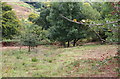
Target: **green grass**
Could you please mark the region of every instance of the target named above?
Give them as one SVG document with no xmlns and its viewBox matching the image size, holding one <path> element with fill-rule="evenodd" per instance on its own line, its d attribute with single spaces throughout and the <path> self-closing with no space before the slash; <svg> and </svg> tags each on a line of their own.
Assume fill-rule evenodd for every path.
<svg viewBox="0 0 120 79">
<path fill-rule="evenodd" d="M 96 48 L 100 48 L 109 47 L 108 50 L 112 47 L 112 48 L 117 46 L 111 45 L 113 46 L 101 45 L 89 45 L 81 46 L 66 48 L 62 48 L 55 46 L 48 45 L 44 45 L 37 48 L 38 52 L 37 53 L 33 52 L 34 50 L 31 52 L 27 52 L 27 49 L 22 48 L 22 50 L 16 49 L 9 49 L 3 50 L 2 63 L 3 61 L 3 77 L 38 77 L 51 77 L 70 76 L 81 76 L 85 75 L 90 76 L 88 75 L 100 74 L 104 72 L 99 71 L 99 68 L 95 65 L 98 64 L 101 66 L 105 65 L 103 64 L 105 63 L 101 64 L 100 60 L 95 60 L 81 59 L 79 58 L 83 56 L 82 55 L 86 54 L 88 50 L 95 50 Z"/>
</svg>

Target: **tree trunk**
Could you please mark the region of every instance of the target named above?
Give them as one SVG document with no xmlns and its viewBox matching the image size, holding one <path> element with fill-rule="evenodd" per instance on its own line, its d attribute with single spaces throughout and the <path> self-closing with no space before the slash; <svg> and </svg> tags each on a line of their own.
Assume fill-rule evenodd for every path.
<svg viewBox="0 0 120 79">
<path fill-rule="evenodd" d="M 68 40 L 68 44 L 67 47 L 71 46 L 70 45 Z"/>
<path fill-rule="evenodd" d="M 77 45 L 76 44 L 76 38 L 73 42 L 73 46 Z"/>
<path fill-rule="evenodd" d="M 73 46 L 76 46 L 76 42 L 80 39 L 74 39 L 73 44 Z"/>
<path fill-rule="evenodd" d="M 22 45 L 20 45 L 20 49 L 19 49 L 21 52 Z"/>
<path fill-rule="evenodd" d="M 30 45 L 28 48 L 28 52 L 30 52 Z"/>
</svg>

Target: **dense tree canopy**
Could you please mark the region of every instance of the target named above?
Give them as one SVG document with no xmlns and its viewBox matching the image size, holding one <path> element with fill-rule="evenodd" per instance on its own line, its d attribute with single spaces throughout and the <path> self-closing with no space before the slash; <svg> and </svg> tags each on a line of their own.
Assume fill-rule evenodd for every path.
<svg viewBox="0 0 120 79">
<path fill-rule="evenodd" d="M 63 43 L 64 46 L 67 41 L 68 43 L 68 47 L 70 41 L 74 41 L 73 42 L 74 47 L 77 40 L 84 38 L 89 39 L 87 38 L 92 38 L 92 40 L 108 40 L 109 42 L 108 37 L 109 39 L 112 34 L 113 36 L 115 35 L 114 39 L 116 38 L 116 34 L 113 34 L 118 31 L 115 31 L 118 28 L 115 23 L 111 24 L 101 25 L 102 26 L 92 25 L 91 26 L 88 24 L 94 24 L 105 23 L 111 21 L 117 20 L 116 16 L 119 16 L 117 15 L 112 15 L 113 12 L 111 11 L 115 10 L 114 6 L 111 6 L 114 4 L 109 2 L 94 3 L 90 3 L 84 2 L 86 3 L 80 2 L 81 3 L 71 2 L 64 2 L 66 3 L 58 2 L 56 2 L 52 3 L 41 3 L 46 6 L 40 13 L 40 16 L 33 21 L 38 25 L 42 26 L 43 29 L 49 30 L 48 36 L 50 40 L 58 41 Z M 78 24 L 80 25 L 73 23 L 76 22 L 83 22 L 87 24 Z M 73 22 L 72 22 L 67 19 L 66 18 L 69 18 L 71 20 L 73 20 Z M 65 18 L 61 17 L 60 15 L 63 15 Z M 115 2 L 114 5 L 116 4 Z M 113 29 L 114 31 L 112 31 Z M 47 6 L 48 5 L 50 6 Z"/>
<path fill-rule="evenodd" d="M 18 34 L 18 27 L 20 26 L 19 21 L 15 15 L 14 11 L 12 11 L 12 7 L 11 6 L 6 4 L 7 3 L 2 3 L 2 34 L 3 38 L 8 39 L 12 39 L 14 35 Z"/>
<path fill-rule="evenodd" d="M 86 14 L 88 13 L 85 14 L 84 12 L 81 12 L 87 8 L 83 7 L 83 4 L 81 3 L 72 3 L 68 2 L 66 3 L 53 3 L 51 6 L 50 13 L 49 17 L 47 17 L 52 26 L 50 29 L 49 37 L 54 40 L 59 41 L 63 43 L 68 42 L 68 46 L 69 46 L 69 42 L 73 40 L 74 42 L 73 41 L 73 46 L 75 46 L 75 44 L 79 39 L 84 38 L 87 36 L 88 29 L 89 28 L 84 25 L 79 25 L 68 21 L 60 16 L 60 14 L 61 14 L 69 18 L 70 19 L 72 19 L 74 21 L 80 21 L 84 19 L 86 19 L 91 16 Z M 92 9 L 93 11 L 94 15 L 95 14 L 97 13 L 94 13 L 94 10 Z M 86 11 L 89 12 L 91 11 Z"/>
<path fill-rule="evenodd" d="M 86 39 L 90 41 L 103 41 L 104 39 L 104 42 L 118 42 L 118 29 L 119 29 L 117 21 L 119 17 L 119 10 L 118 5 L 119 7 L 119 2 L 99 2 L 94 3 L 90 2 L 46 2 L 36 3 L 28 2 L 28 4 L 30 4 L 36 8 L 40 10 L 39 11 L 37 10 L 40 14 L 39 15 L 34 13 L 30 14 L 28 18 L 28 24 L 21 23 L 23 28 L 24 26 L 29 30 L 27 31 L 31 31 L 31 29 L 34 29 L 29 33 L 32 33 L 39 36 L 36 36 L 42 40 L 48 38 L 49 40 L 61 42 L 61 44 L 63 44 L 66 48 L 66 43 L 69 48 L 71 42 L 72 45 L 75 46 L 77 41 L 82 39 Z M 15 35 L 18 33 L 19 21 L 16 17 L 14 12 L 12 11 L 12 7 L 4 3 L 2 3 L 2 9 L 3 13 L 2 14 L 3 18 L 2 23 L 3 32 L 2 33 L 4 38 L 8 39 L 12 39 L 14 35 Z M 26 27 L 27 24 L 29 25 L 30 22 L 33 26 L 29 28 L 30 27 Z M 20 27 L 20 31 L 25 31 L 25 29 Z M 44 34 L 44 31 L 47 31 L 47 34 Z M 32 32 L 34 31 L 33 30 L 37 30 L 37 31 Z M 42 34 L 43 36 L 43 37 L 41 36 Z"/>
<path fill-rule="evenodd" d="M 100 18 L 100 14 L 99 11 L 96 10 L 96 8 L 94 8 L 88 3 L 84 3 L 83 6 L 82 12 L 84 16 L 85 18 L 86 16 L 86 19 L 96 20 Z"/>
</svg>

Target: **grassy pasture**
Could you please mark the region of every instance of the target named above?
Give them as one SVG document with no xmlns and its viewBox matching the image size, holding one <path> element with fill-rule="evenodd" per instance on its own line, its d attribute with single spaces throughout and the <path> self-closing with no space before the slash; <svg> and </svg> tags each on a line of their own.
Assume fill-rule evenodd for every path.
<svg viewBox="0 0 120 79">
<path fill-rule="evenodd" d="M 62 77 L 60 76 L 68 77 L 81 76 L 79 77 L 102 76 L 116 76 L 118 75 L 116 71 L 118 68 L 116 59 L 113 57 L 117 51 L 117 46 L 115 45 L 88 45 L 73 47 L 67 48 L 63 48 L 51 45 L 42 45 L 41 47 L 40 45 L 37 49 L 33 49 L 32 52 L 27 52 L 27 50 L 24 46 L 20 51 L 19 48 L 15 48 L 7 47 L 8 48 L 3 47 L 2 58 L 2 73 L 3 77 L 43 77 Z M 37 52 L 37 53 L 35 52 L 36 50 Z"/>
</svg>

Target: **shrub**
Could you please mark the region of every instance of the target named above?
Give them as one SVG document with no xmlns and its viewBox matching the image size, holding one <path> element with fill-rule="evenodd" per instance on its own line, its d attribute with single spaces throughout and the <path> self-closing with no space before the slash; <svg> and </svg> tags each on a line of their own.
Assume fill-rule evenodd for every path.
<svg viewBox="0 0 120 79">
<path fill-rule="evenodd" d="M 52 63 L 52 60 L 49 60 L 49 63 Z"/>
<path fill-rule="evenodd" d="M 16 59 L 23 59 L 19 56 L 17 56 Z"/>
<path fill-rule="evenodd" d="M 32 58 L 32 62 L 37 62 L 39 60 L 36 58 Z"/>
<path fill-rule="evenodd" d="M 28 20 L 31 21 L 32 21 L 40 15 L 33 13 L 32 12 L 29 16 Z"/>
<path fill-rule="evenodd" d="M 39 40 L 40 42 L 38 35 L 37 34 L 29 33 L 25 33 L 25 34 L 21 36 L 21 44 L 25 46 L 28 46 L 28 52 L 30 52 L 31 47 L 35 47 L 36 45 L 36 48 L 38 44 L 39 46 Z"/>
<path fill-rule="evenodd" d="M 24 61 L 22 64 L 23 65 L 25 65 Z"/>
</svg>

